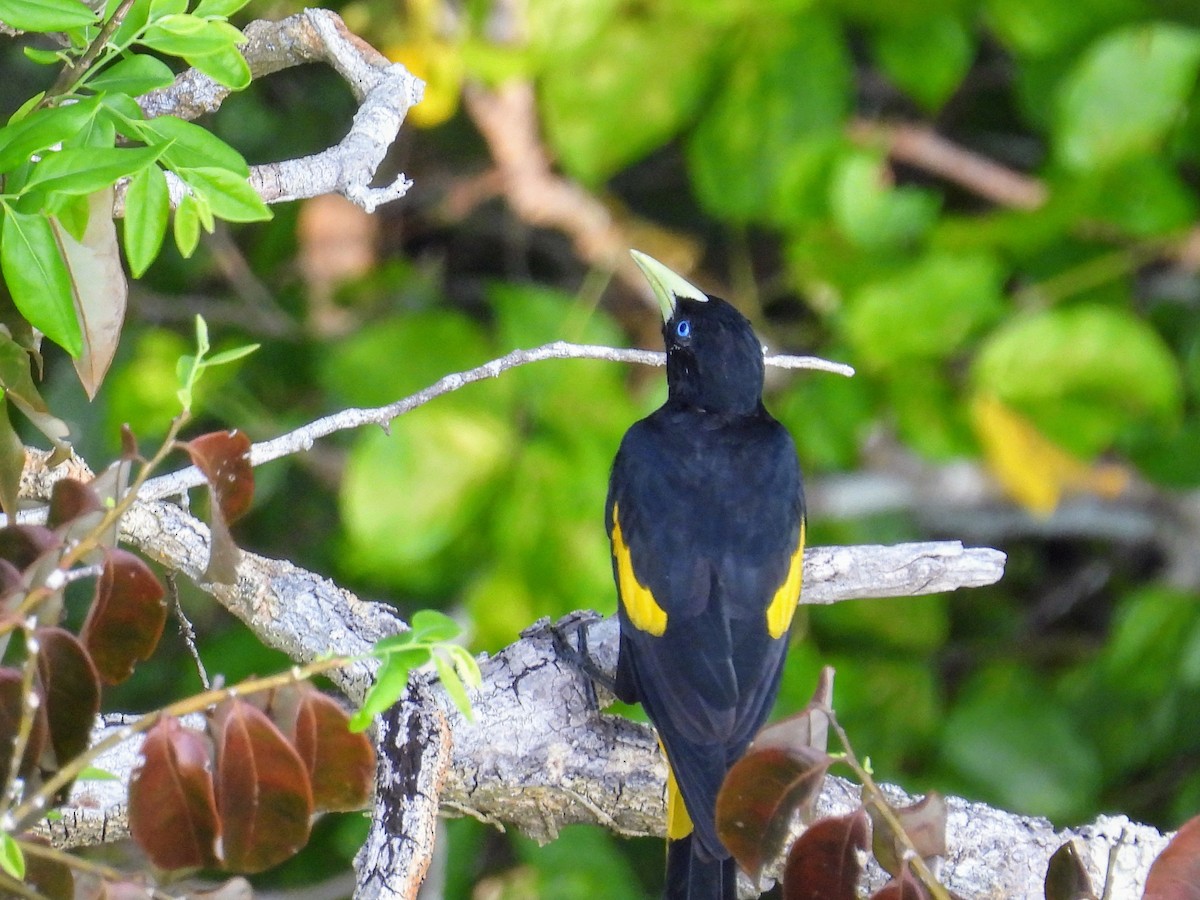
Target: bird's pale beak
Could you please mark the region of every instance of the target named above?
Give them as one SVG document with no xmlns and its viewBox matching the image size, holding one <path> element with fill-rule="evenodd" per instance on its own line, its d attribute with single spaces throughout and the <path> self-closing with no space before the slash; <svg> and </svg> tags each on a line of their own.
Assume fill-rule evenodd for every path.
<svg viewBox="0 0 1200 900">
<path fill-rule="evenodd" d="M 650 256 L 637 250 L 630 250 L 631 256 L 645 275 L 659 303 L 664 320 L 668 320 L 673 316 L 677 300 L 686 297 L 704 303 L 709 299 L 705 293 L 662 263 Z"/>
</svg>

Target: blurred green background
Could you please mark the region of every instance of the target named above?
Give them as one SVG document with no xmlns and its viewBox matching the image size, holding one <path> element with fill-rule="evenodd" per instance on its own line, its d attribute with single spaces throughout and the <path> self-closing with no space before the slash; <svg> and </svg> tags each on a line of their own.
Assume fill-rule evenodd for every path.
<svg viewBox="0 0 1200 900">
<path fill-rule="evenodd" d="M 116 453 L 122 421 L 149 447 L 174 413 L 175 359 L 188 348 L 192 314 L 204 313 L 218 347 L 260 340 L 262 351 L 203 383 L 208 422 L 267 438 L 345 406 L 382 404 L 505 352 L 558 339 L 653 347 L 658 314 L 631 285 L 612 278 L 587 238 L 586 214 L 605 209 L 619 236 L 739 303 L 774 350 L 825 355 L 857 366 L 854 380 L 813 373 L 772 374 L 768 404 L 794 433 L 810 489 L 811 544 L 957 539 L 1006 550 L 1010 564 L 999 586 L 941 596 L 802 609 L 778 712 L 799 708 L 823 663 L 836 666 L 835 708 L 879 777 L 917 791 L 933 787 L 1068 825 L 1111 810 L 1167 828 L 1200 811 L 1200 492 L 1200 222 L 1200 8 L 1191 0 L 467 0 L 364 0 L 336 6 L 354 31 L 428 79 L 428 91 L 386 165 L 415 179 L 411 194 L 368 221 L 335 200 L 279 207 L 273 223 L 219 231 L 187 262 L 168 250 L 134 291 L 119 358 L 97 402 L 86 404 L 64 358 L 50 356 L 46 389 L 52 408 L 79 429 L 82 453 L 97 467 Z M 406 612 L 436 606 L 463 619 L 476 649 L 496 651 L 537 617 L 615 605 L 602 512 L 609 464 L 625 427 L 662 401 L 661 373 L 598 362 L 558 361 L 529 366 L 439 399 L 381 430 L 339 435 L 302 456 L 261 468 L 254 511 L 236 530 L 245 547 L 290 559 Z M 467 820 L 450 821 L 445 897 L 638 898 L 656 889 L 662 846 L 575 827 L 546 849 Z M 355 106 L 333 72 L 311 66 L 274 75 L 228 101 L 208 124 L 255 163 L 315 152 L 342 137 Z M 528 86 L 537 119 L 503 116 L 502 133 L 538 133 L 555 172 L 584 188 L 577 216 L 548 220 L 508 200 L 518 188 L 477 125 L 480 110 Z M 234 677 L 282 665 L 203 597 L 186 597 L 209 669 Z M 327 821 L 309 850 L 259 884 L 322 882 L 347 865 L 366 826 L 354 816 Z M 142 708 L 197 687 L 176 640 L 111 705 Z M 7 45 L 0 60 L 3 112 L 14 110 L 45 78 Z M 288 15 L 298 4 L 254 0 L 246 18 Z"/>
</svg>

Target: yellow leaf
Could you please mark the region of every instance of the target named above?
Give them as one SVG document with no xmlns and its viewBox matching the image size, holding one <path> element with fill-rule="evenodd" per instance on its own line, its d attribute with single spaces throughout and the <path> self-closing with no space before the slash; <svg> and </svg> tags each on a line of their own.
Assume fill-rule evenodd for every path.
<svg viewBox="0 0 1200 900">
<path fill-rule="evenodd" d="M 419 38 L 388 47 L 385 52 L 389 58 L 404 65 L 411 73 L 425 81 L 424 99 L 408 112 L 407 120 L 418 127 L 429 128 L 439 125 L 451 118 L 457 112 L 464 75 L 464 66 L 461 48 L 457 44 L 436 38 Z"/>
<path fill-rule="evenodd" d="M 1034 514 L 1048 516 L 1055 510 L 1063 495 L 1072 492 L 1090 493 L 1106 498 L 1117 497 L 1129 483 L 1129 473 L 1121 466 L 1109 463 L 1089 463 L 1074 456 L 1047 438 L 1027 419 L 1006 406 L 993 396 L 981 395 L 972 399 L 971 410 L 974 427 L 983 447 L 986 464 L 1011 498 Z"/>
</svg>

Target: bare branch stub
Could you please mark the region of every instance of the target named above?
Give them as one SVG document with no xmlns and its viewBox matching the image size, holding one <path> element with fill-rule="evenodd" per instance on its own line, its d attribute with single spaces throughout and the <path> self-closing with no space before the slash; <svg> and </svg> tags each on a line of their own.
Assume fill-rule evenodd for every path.
<svg viewBox="0 0 1200 900">
<path fill-rule="evenodd" d="M 369 212 L 404 195 L 412 184 L 402 174 L 384 188 L 370 186 L 409 109 L 422 99 L 425 84 L 401 65 L 390 61 L 347 28 L 337 14 L 325 9 L 310 9 L 277 22 L 257 21 L 246 27 L 247 42 L 241 48 L 255 79 L 289 68 L 315 62 L 326 62 L 346 81 L 360 104 L 349 133 L 336 145 L 312 156 L 251 166 L 250 183 L 266 203 L 275 203 L 334 193 L 341 194 Z M 171 114 L 189 120 L 217 110 L 231 91 L 193 68 L 181 73 L 171 85 L 148 93 L 137 99 L 146 117 Z M 169 173 L 168 182 L 172 204 L 177 205 L 187 188 Z M 124 193 L 119 189 L 115 212 L 122 215 Z"/>
</svg>

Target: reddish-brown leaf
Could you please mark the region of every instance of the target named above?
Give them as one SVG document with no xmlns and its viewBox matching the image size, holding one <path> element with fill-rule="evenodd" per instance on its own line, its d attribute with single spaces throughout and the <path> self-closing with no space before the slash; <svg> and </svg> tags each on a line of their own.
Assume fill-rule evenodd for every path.
<svg viewBox="0 0 1200 900">
<path fill-rule="evenodd" d="M 827 770 L 833 760 L 827 753 L 809 746 L 801 746 L 790 749 L 774 746 L 759 750 L 752 744 L 748 751 L 728 772 L 717 797 L 716 818 L 719 837 L 744 869 L 756 883 L 763 865 L 778 854 L 786 837 L 789 824 L 794 815 L 809 808 L 819 793 Z"/>
<path fill-rule="evenodd" d="M 246 873 L 262 871 L 288 858 L 301 848 L 308 838 L 313 807 L 312 792 L 304 764 L 296 750 L 261 711 L 237 699 L 223 703 L 218 709 L 216 720 L 217 746 L 217 802 L 222 831 L 225 868 Z"/>
<path fill-rule="evenodd" d="M 156 647 L 166 620 L 166 607 L 163 601 L 164 589 L 147 565 L 135 555 L 120 549 L 110 549 L 105 552 L 105 562 L 82 632 L 83 641 L 103 681 L 108 684 L 116 684 L 130 676 L 136 663 L 148 658 Z"/>
<path fill-rule="evenodd" d="M 818 820 L 796 840 L 788 854 L 783 879 L 783 895 L 786 900 L 855 900 L 857 884 L 862 871 L 861 858 L 868 845 L 868 819 L 864 810 L 860 808 L 852 814 Z"/>
<path fill-rule="evenodd" d="M 907 807 L 892 810 L 920 856 L 925 859 L 946 855 L 945 837 L 947 810 L 944 798 L 939 793 L 931 791 L 923 798 Z M 906 849 L 903 842 L 873 806 L 870 811 L 873 829 L 872 851 L 880 865 L 893 876 L 902 870 Z"/>
<path fill-rule="evenodd" d="M 141 761 L 132 774 L 129 789 L 129 821 L 132 837 L 157 867 L 167 870 L 215 866 L 218 824 L 208 741 L 202 734 L 184 727 L 174 718 L 164 718 L 147 733 L 141 749 Z"/>
<path fill-rule="evenodd" d="M 306 684 L 301 692 L 291 734 L 293 742 L 304 764 L 311 783 L 314 808 L 325 811 L 349 811 L 363 808 L 369 799 L 374 778 L 375 756 L 372 744 L 364 732 L 353 733 L 348 729 L 349 718 L 339 703 Z"/>
<path fill-rule="evenodd" d="M 1045 900 L 1097 900 L 1088 872 L 1078 849 L 1074 841 L 1067 841 L 1050 857 L 1045 880 Z"/>
<path fill-rule="evenodd" d="M 244 432 L 234 430 L 211 433 L 197 437 L 183 445 L 194 463 L 205 475 L 226 523 L 233 523 L 248 511 L 253 497 L 254 482 L 253 471 L 249 461 L 250 441 Z"/>
<path fill-rule="evenodd" d="M 911 873 L 907 866 L 903 866 L 899 876 L 891 880 L 882 888 L 871 896 L 870 900 L 930 900 L 930 896 L 927 890 L 917 877 Z"/>
<path fill-rule="evenodd" d="M 48 515 L 48 526 L 53 529 L 72 521 L 86 513 L 102 511 L 102 503 L 92 488 L 72 478 L 65 478 L 55 483 L 52 489 Z"/>
<path fill-rule="evenodd" d="M 1142 900 L 1195 900 L 1200 897 L 1200 815 L 1187 821 L 1178 831 L 1150 868 Z"/>
<path fill-rule="evenodd" d="M 128 423 L 121 425 L 120 435 L 121 449 L 121 458 L 125 461 L 135 461 L 141 459 L 137 440 L 135 435 Z"/>
<path fill-rule="evenodd" d="M 100 699 L 99 679 L 94 664 L 82 645 L 74 635 L 59 627 L 46 627 L 34 632 L 41 649 L 37 657 L 38 670 L 46 699 L 45 706 L 49 730 L 49 736 L 57 767 L 61 767 L 88 748 L 90 731 L 99 709 Z"/>
<path fill-rule="evenodd" d="M 6 783 L 10 769 L 13 743 L 19 729 L 24 705 L 26 701 L 21 670 L 0 667 L 0 749 L 0 783 Z M 33 771 L 49 740 L 49 731 L 45 713 L 45 704 L 40 702 L 33 718 L 33 724 L 18 771 L 20 777 L 28 777 Z"/>
<path fill-rule="evenodd" d="M 41 555 L 60 545 L 60 538 L 49 529 L 41 526 L 26 525 L 0 527 L 0 558 L 9 561 L 18 571 L 24 571 Z"/>
<path fill-rule="evenodd" d="M 19 570 L 7 560 L 0 558 L 0 599 L 6 598 L 15 592 L 24 588 L 24 584 Z"/>
</svg>

